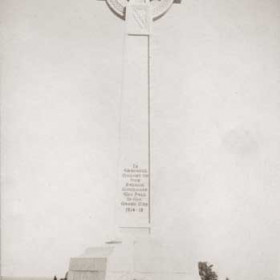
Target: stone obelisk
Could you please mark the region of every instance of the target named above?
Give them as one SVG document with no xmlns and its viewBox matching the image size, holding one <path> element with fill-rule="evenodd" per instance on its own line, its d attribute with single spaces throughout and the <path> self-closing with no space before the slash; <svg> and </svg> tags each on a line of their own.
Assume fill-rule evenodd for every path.
<svg viewBox="0 0 280 280">
<path fill-rule="evenodd" d="M 69 280 L 107 280 L 126 279 L 130 280 L 143 279 L 171 279 L 181 279 L 182 274 L 174 273 L 171 268 L 171 274 L 166 276 L 166 267 L 161 268 L 163 258 L 160 254 L 153 255 L 161 246 L 154 242 L 150 236 L 151 230 L 151 204 L 150 131 L 150 96 L 151 92 L 150 83 L 151 56 L 150 51 L 152 22 L 165 14 L 173 4 L 174 0 L 156 0 L 152 1 L 146 0 L 106 0 L 108 5 L 113 12 L 125 21 L 125 48 L 120 127 L 120 145 L 118 179 L 117 218 L 118 237 L 108 242 L 106 246 L 88 249 L 80 258 L 71 258 L 68 277 Z"/>
</svg>

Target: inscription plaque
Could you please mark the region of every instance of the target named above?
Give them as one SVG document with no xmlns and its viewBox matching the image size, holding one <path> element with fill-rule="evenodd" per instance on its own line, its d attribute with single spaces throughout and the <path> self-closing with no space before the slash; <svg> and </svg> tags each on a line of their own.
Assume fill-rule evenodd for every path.
<svg viewBox="0 0 280 280">
<path fill-rule="evenodd" d="M 144 215 L 146 220 L 149 215 L 149 173 L 148 169 L 139 167 L 137 164 L 133 164 L 131 167 L 123 169 L 122 178 L 122 187 L 121 191 L 122 197 L 120 202 L 121 206 L 123 212 L 128 213 L 134 213 L 137 215 Z"/>
<path fill-rule="evenodd" d="M 119 203 L 119 222 L 121 228 L 150 228 L 150 179 L 149 168 L 134 163 L 127 167 L 121 169 L 120 172 L 119 184 L 120 188 L 118 203 Z"/>
</svg>

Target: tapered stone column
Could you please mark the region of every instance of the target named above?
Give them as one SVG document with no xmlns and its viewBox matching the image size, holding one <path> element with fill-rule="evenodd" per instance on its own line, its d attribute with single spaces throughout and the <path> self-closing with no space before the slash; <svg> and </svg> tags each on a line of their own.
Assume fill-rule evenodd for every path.
<svg viewBox="0 0 280 280">
<path fill-rule="evenodd" d="M 119 194 L 117 220 L 121 232 L 129 232 L 134 233 L 144 232 L 149 233 L 151 217 L 150 208 L 150 100 L 150 41 L 151 17 L 150 2 L 141 2 L 133 0 L 129 2 L 126 11 L 126 18 L 125 51 L 121 113 L 120 134 L 119 177 L 118 186 Z"/>
</svg>

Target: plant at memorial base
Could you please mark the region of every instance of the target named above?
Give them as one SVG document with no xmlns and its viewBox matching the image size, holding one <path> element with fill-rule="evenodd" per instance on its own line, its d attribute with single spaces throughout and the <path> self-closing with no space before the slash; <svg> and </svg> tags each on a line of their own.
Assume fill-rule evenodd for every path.
<svg viewBox="0 0 280 280">
<path fill-rule="evenodd" d="M 199 262 L 198 264 L 199 274 L 201 278 L 201 280 L 218 280 L 218 275 L 212 270 L 213 266 L 214 265 L 208 265 L 208 263 L 206 262 Z"/>
<path fill-rule="evenodd" d="M 206 262 L 199 262 L 198 264 L 199 274 L 201 278 L 201 280 L 218 280 L 218 276 L 215 271 L 212 270 L 213 266 L 214 265 L 210 265 Z M 226 278 L 226 280 L 229 280 L 229 278 Z"/>
</svg>

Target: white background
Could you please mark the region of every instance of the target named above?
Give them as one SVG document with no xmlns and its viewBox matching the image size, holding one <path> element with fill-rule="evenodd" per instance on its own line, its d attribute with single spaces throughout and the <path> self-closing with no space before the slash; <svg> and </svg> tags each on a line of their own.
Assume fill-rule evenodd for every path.
<svg viewBox="0 0 280 280">
<path fill-rule="evenodd" d="M 279 93 L 280 41 L 280 0 L 221 0 L 203 1 L 185 0 L 181 5 L 173 5 L 172 9 L 153 26 L 151 119 L 152 137 L 152 204 L 153 232 L 161 240 L 178 241 L 178 253 L 187 258 L 185 264 L 193 268 L 200 259 L 213 263 L 221 275 L 226 275 L 233 280 L 275 280 L 280 278 L 280 199 L 280 97 Z M 8 276 L 51 276 L 64 273 L 68 267 L 69 258 L 81 254 L 85 248 L 98 244 L 112 235 L 114 230 L 114 208 L 117 177 L 118 139 L 124 30 L 124 22 L 115 16 L 102 1 L 88 0 L 1 0 L 1 101 L 2 227 L 2 274 Z"/>
</svg>

